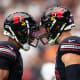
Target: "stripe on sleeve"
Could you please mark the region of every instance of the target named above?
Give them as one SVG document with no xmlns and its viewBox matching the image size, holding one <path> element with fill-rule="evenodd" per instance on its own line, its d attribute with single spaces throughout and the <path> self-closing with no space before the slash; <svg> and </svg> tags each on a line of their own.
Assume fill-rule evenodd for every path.
<svg viewBox="0 0 80 80">
<path fill-rule="evenodd" d="M 16 59 L 16 53 L 12 50 L 9 48 L 2 46 L 0 46 L 0 53 L 3 53 L 8 55 L 11 56 L 11 57 Z"/>
</svg>

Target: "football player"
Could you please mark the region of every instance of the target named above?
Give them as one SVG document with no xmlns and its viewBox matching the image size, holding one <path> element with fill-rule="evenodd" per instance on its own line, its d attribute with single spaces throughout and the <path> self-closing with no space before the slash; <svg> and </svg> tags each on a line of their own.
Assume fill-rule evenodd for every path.
<svg viewBox="0 0 80 80">
<path fill-rule="evenodd" d="M 44 30 L 44 33 L 40 35 L 40 40 L 41 40 L 43 44 L 49 43 L 51 45 L 59 44 L 59 47 L 57 52 L 56 61 L 56 71 L 55 69 L 56 79 L 59 80 L 80 80 L 80 75 L 79 77 L 80 69 L 80 51 L 79 53 L 80 49 L 80 38 L 76 36 L 72 36 L 72 34 L 70 32 L 75 25 L 73 19 L 73 17 L 70 10 L 66 8 L 60 7 L 52 7 L 54 8 L 50 8 L 46 11 L 44 13 L 41 19 L 41 30 Z M 47 38 L 48 40 L 48 42 L 46 42 L 44 38 Z"/>
<path fill-rule="evenodd" d="M 20 47 L 21 48 L 25 50 L 29 50 L 30 49 L 30 45 L 35 46 L 31 44 L 36 38 L 37 40 L 37 35 L 35 35 L 39 29 L 39 28 L 35 21 L 32 17 L 32 16 L 27 13 L 23 12 L 17 12 L 12 14 L 11 14 L 5 19 L 4 26 L 4 35 L 8 36 L 8 41 L 4 41 L 0 42 L 0 80 L 22 80 L 23 68 L 23 64 L 21 55 L 19 51 Z"/>
</svg>

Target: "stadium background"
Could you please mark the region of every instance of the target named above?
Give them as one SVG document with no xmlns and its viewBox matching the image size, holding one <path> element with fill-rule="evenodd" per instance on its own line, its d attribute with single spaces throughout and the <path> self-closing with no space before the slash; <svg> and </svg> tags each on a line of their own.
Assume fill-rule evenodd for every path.
<svg viewBox="0 0 80 80">
<path fill-rule="evenodd" d="M 58 5 L 62 5 L 62 6 L 70 9 L 71 10 L 74 17 L 74 21 L 76 25 L 77 26 L 73 29 L 72 34 L 75 35 L 80 36 L 80 0 L 0 0 L 0 41 L 3 41 L 7 40 L 7 37 L 4 37 L 3 32 L 3 25 L 5 17 L 10 14 L 17 11 L 18 12 L 22 11 L 23 12 L 27 12 L 32 15 L 39 25 L 40 19 L 44 11 L 48 8 L 53 7 Z M 53 46 L 47 45 L 45 46 L 40 43 L 39 42 L 39 46 L 36 48 L 31 47 L 31 50 L 27 52 L 22 50 L 23 49 L 20 49 L 21 55 L 22 53 L 23 61 L 24 72 L 23 75 L 23 80 L 55 80 L 54 73 L 55 63 L 56 53 L 58 46 L 58 45 Z M 43 32 L 42 30 L 41 34 Z"/>
</svg>

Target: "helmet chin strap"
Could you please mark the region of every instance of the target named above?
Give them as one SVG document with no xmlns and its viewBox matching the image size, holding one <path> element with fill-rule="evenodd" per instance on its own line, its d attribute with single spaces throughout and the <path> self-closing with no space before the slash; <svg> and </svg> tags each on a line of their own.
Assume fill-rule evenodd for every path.
<svg viewBox="0 0 80 80">
<path fill-rule="evenodd" d="M 55 43 L 57 39 L 60 35 L 60 33 L 58 33 L 56 37 L 54 38 L 56 39 L 51 39 L 47 42 L 52 46 L 56 44 Z"/>
<path fill-rule="evenodd" d="M 30 50 L 30 48 L 29 44 L 25 43 L 26 44 L 22 44 L 23 49 L 26 51 Z"/>
</svg>

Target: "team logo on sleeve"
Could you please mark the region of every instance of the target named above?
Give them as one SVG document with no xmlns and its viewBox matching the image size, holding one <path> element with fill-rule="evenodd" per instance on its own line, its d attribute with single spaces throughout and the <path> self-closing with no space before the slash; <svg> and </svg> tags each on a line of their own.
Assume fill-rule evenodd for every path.
<svg viewBox="0 0 80 80">
<path fill-rule="evenodd" d="M 68 42 L 74 42 L 76 40 L 73 40 L 69 39 Z"/>
</svg>

